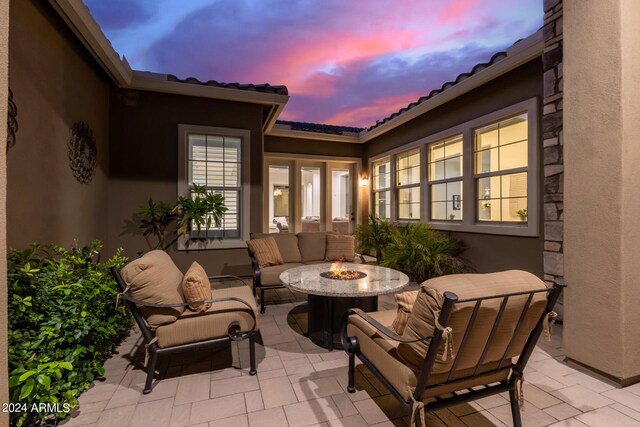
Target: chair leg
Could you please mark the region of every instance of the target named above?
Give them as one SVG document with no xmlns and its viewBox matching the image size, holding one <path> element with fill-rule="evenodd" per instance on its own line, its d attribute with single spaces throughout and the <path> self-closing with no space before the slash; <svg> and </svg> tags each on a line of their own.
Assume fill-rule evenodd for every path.
<svg viewBox="0 0 640 427">
<path fill-rule="evenodd" d="M 261 306 L 260 313 L 263 314 L 265 313 L 265 298 L 264 296 L 265 290 L 266 289 L 262 288 L 260 290 L 261 297 L 260 295 L 260 302 Z"/>
<path fill-rule="evenodd" d="M 143 394 L 147 394 L 151 393 L 152 389 L 152 384 L 155 372 L 156 365 L 158 356 L 155 345 L 151 345 L 153 346 L 149 347 L 150 357 L 149 363 L 147 367 L 147 376 L 144 389 L 143 390 Z"/>
<path fill-rule="evenodd" d="M 355 354 L 352 352 L 349 356 L 348 379 L 348 385 L 347 389 L 349 393 L 355 393 Z"/>
<path fill-rule="evenodd" d="M 513 422 L 514 427 L 520 427 L 522 426 L 520 410 L 519 405 L 519 400 L 516 394 L 515 389 L 511 389 L 509 392 L 511 409 Z"/>
<path fill-rule="evenodd" d="M 256 364 L 255 338 L 255 333 L 252 333 L 249 338 L 250 361 L 250 375 L 254 375 L 257 373 Z"/>
</svg>

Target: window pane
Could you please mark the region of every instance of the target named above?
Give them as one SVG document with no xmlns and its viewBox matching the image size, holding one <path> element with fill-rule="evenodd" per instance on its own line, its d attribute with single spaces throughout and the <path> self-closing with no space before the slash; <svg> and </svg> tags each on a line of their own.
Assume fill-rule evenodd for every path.
<svg viewBox="0 0 640 427">
<path fill-rule="evenodd" d="M 500 196 L 504 198 L 509 197 L 527 197 L 527 173 L 521 173 L 517 174 L 505 175 L 501 177 L 502 181 L 502 196 Z"/>
<path fill-rule="evenodd" d="M 500 221 L 500 199 L 482 199 L 478 201 L 478 221 Z"/>
<path fill-rule="evenodd" d="M 476 153 L 476 173 L 482 173 L 498 171 L 498 148 L 488 150 L 484 150 Z"/>
<path fill-rule="evenodd" d="M 526 141 L 528 138 L 528 127 L 527 114 L 524 114 L 508 119 L 500 123 L 499 141 L 501 146 L 520 141 Z"/>
<path fill-rule="evenodd" d="M 415 149 L 404 153 L 398 154 L 396 158 L 396 181 L 398 186 L 416 184 L 420 182 L 420 149 Z"/>
<path fill-rule="evenodd" d="M 462 205 L 463 201 L 462 194 L 462 181 L 455 181 L 441 184 L 436 184 L 431 186 L 431 210 L 431 219 L 444 220 L 462 220 Z"/>
<path fill-rule="evenodd" d="M 499 123 L 496 123 L 477 130 L 475 131 L 476 138 L 475 151 L 478 151 L 491 148 L 497 147 L 499 144 Z"/>
<path fill-rule="evenodd" d="M 289 192 L 289 166 L 269 166 L 269 178 L 268 197 L 269 203 L 268 210 L 269 214 L 268 221 L 269 219 L 268 231 L 271 233 L 285 232 L 289 231 L 290 201 Z"/>
<path fill-rule="evenodd" d="M 478 220 L 483 221 L 521 221 L 521 216 L 527 214 L 521 209 L 526 209 L 527 205 L 527 173 L 519 173 L 517 174 L 512 174 L 478 179 Z M 517 211 L 522 211 L 519 216 Z"/>
<path fill-rule="evenodd" d="M 447 199 L 446 195 L 447 193 L 447 185 L 448 184 L 445 183 L 441 184 L 431 185 L 431 199 L 434 201 L 446 201 Z"/>
<path fill-rule="evenodd" d="M 502 221 L 522 222 L 527 220 L 527 200 L 526 196 L 521 198 L 516 198 L 502 199 Z"/>
<path fill-rule="evenodd" d="M 373 190 L 390 187 L 390 159 L 384 159 L 373 163 Z"/>
<path fill-rule="evenodd" d="M 447 218 L 447 207 L 446 209 L 447 202 L 435 202 L 435 201 L 431 203 L 431 219 L 434 220 L 446 220 Z"/>
<path fill-rule="evenodd" d="M 391 215 L 390 214 L 390 191 L 383 191 L 379 192 L 374 192 L 374 211 L 376 216 L 382 219 L 389 219 Z"/>
<path fill-rule="evenodd" d="M 515 168 L 526 167 L 528 162 L 527 141 L 516 143 L 499 147 L 500 153 L 499 157 L 500 165 L 500 170 L 506 170 Z"/>
<path fill-rule="evenodd" d="M 206 162 L 202 161 L 189 161 L 189 184 L 206 185 L 206 166 L 207 168 Z"/>
<path fill-rule="evenodd" d="M 458 177 L 462 176 L 462 134 L 437 143 L 429 144 L 429 180 L 435 180 Z"/>
<path fill-rule="evenodd" d="M 402 219 L 420 219 L 420 187 L 412 187 L 398 190 L 398 196 L 399 210 L 398 217 Z"/>
<path fill-rule="evenodd" d="M 320 168 L 316 167 L 301 167 L 301 196 L 302 218 L 303 220 L 312 221 L 319 221 L 320 219 L 321 202 L 320 198 L 321 182 L 321 177 Z"/>
</svg>

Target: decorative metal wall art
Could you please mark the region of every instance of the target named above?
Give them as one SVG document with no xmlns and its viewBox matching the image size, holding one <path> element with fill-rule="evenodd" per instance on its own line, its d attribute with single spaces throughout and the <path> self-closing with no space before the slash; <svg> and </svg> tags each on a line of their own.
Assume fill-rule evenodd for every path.
<svg viewBox="0 0 640 427">
<path fill-rule="evenodd" d="M 6 146 L 7 153 L 10 148 L 14 146 L 16 142 L 16 134 L 18 130 L 17 113 L 17 107 L 13 99 L 13 95 L 11 89 L 9 89 L 8 98 L 8 110 L 7 133 L 7 148 Z"/>
<path fill-rule="evenodd" d="M 75 177 L 80 183 L 87 184 L 90 182 L 94 174 L 97 162 L 97 148 L 95 139 L 92 131 L 87 123 L 81 121 L 74 123 L 72 130 L 68 148 L 68 154 L 71 169 Z"/>
</svg>

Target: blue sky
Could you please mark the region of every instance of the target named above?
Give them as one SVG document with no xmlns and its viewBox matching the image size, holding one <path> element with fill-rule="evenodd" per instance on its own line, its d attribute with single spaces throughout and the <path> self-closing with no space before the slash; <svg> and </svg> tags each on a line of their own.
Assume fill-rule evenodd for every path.
<svg viewBox="0 0 640 427">
<path fill-rule="evenodd" d="M 288 87 L 291 98 L 280 119 L 366 127 L 405 106 L 479 63 L 488 61 L 493 54 L 530 35 L 542 26 L 542 0 L 187 0 L 83 0 L 118 52 L 125 56 L 134 69 L 174 74 L 181 78 L 193 76 L 206 81 L 283 84 Z"/>
</svg>

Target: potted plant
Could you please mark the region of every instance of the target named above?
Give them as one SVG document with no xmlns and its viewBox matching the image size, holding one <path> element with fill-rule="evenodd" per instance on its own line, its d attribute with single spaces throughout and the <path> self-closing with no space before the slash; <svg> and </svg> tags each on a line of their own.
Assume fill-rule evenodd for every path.
<svg viewBox="0 0 640 427">
<path fill-rule="evenodd" d="M 368 217 L 367 223 L 358 226 L 355 233 L 356 239 L 356 252 L 374 255 L 379 264 L 382 258 L 384 249 L 389 243 L 391 236 L 391 231 L 394 227 L 390 222 L 377 217 L 372 212 Z"/>
<path fill-rule="evenodd" d="M 156 240 L 156 244 L 151 248 L 166 250 L 181 237 L 186 235 L 193 229 L 199 231 L 203 228 L 208 229 L 213 224 L 219 228 L 223 214 L 229 209 L 224 206 L 224 197 L 220 194 L 215 194 L 207 190 L 205 186 L 193 185 L 185 196 L 179 196 L 174 203 L 160 202 L 155 202 L 150 198 L 147 205 L 140 207 L 138 214 L 140 218 L 139 228 L 143 230 L 143 236 L 153 236 Z"/>
<path fill-rule="evenodd" d="M 527 208 L 525 208 L 523 209 L 517 210 L 516 213 L 520 218 L 521 221 L 527 221 L 528 216 L 528 212 Z"/>
<path fill-rule="evenodd" d="M 408 275 L 411 281 L 420 283 L 430 278 L 450 274 L 460 273 L 467 270 L 464 261 L 461 257 L 466 248 L 463 243 L 432 229 L 428 224 L 422 223 L 414 224 L 410 223 L 392 230 L 390 242 L 386 247 L 380 265 L 387 267 L 397 269 Z"/>
</svg>

